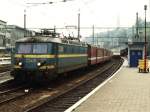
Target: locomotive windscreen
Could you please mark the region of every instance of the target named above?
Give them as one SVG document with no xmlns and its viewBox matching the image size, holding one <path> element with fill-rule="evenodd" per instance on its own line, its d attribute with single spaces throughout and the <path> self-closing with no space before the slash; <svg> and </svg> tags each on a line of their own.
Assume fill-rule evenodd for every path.
<svg viewBox="0 0 150 112">
<path fill-rule="evenodd" d="M 29 53 L 31 53 L 31 44 L 19 44 L 17 48 L 19 49 L 17 49 L 19 54 L 26 53 L 24 54 Z"/>
<path fill-rule="evenodd" d="M 17 46 L 17 53 L 22 54 L 32 54 L 30 53 L 35 54 L 44 54 L 48 52 L 48 47 L 46 43 L 19 43 Z"/>
<path fill-rule="evenodd" d="M 47 44 L 43 44 L 42 43 L 38 44 L 34 44 L 33 47 L 33 54 L 42 54 L 47 53 Z"/>
</svg>

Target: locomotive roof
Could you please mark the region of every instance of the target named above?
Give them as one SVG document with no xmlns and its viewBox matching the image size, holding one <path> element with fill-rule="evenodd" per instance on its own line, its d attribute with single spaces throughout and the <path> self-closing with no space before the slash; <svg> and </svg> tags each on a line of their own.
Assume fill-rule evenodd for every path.
<svg viewBox="0 0 150 112">
<path fill-rule="evenodd" d="M 15 42 L 20 43 L 31 43 L 44 42 L 48 43 L 49 42 L 58 43 L 65 44 L 76 45 L 81 46 L 85 46 L 86 48 L 87 44 L 85 42 L 81 42 L 76 40 L 68 40 L 64 38 L 56 38 L 45 36 L 44 37 L 40 36 L 41 37 L 37 36 L 35 37 L 27 37 L 20 39 Z"/>
</svg>

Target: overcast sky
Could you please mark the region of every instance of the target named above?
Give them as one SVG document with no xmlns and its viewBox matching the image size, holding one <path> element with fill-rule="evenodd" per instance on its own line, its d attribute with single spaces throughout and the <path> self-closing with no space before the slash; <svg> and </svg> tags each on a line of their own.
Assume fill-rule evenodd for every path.
<svg viewBox="0 0 150 112">
<path fill-rule="evenodd" d="M 33 6 L 27 7 L 29 6 L 25 3 L 33 3 L 31 2 L 40 3 L 40 2 L 45 3 L 49 1 L 47 0 L 0 0 L 0 19 L 7 22 L 7 24 L 13 24 L 18 25 L 23 27 L 23 19 L 24 9 L 28 10 L 27 11 L 27 26 L 28 28 L 45 27 L 51 27 L 55 25 L 57 26 L 55 27 L 63 27 L 69 25 L 77 25 L 77 15 L 80 8 L 81 18 L 81 26 L 91 26 L 95 23 L 95 26 L 106 27 L 116 27 L 117 25 L 117 20 L 121 27 L 122 26 L 132 26 L 135 22 L 135 18 L 136 12 L 139 12 L 139 16 L 144 19 L 144 5 L 147 4 L 148 6 L 148 16 L 149 21 L 150 15 L 149 0 L 75 0 L 67 2 L 64 3 L 60 2 L 50 5 L 45 5 Z M 48 0 L 51 1 L 61 1 L 59 0 Z"/>
</svg>

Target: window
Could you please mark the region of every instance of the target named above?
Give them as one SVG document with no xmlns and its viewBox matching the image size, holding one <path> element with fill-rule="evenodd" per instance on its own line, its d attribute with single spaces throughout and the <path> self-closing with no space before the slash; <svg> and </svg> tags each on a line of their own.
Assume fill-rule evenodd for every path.
<svg viewBox="0 0 150 112">
<path fill-rule="evenodd" d="M 78 45 L 77 49 L 77 53 L 80 53 L 80 47 Z"/>
<path fill-rule="evenodd" d="M 53 43 L 48 43 L 48 53 L 53 53 L 54 52 L 55 48 Z"/>
<path fill-rule="evenodd" d="M 85 53 L 85 48 L 84 47 L 80 47 L 81 51 L 81 53 Z M 94 54 L 94 49 L 93 52 Z"/>
<path fill-rule="evenodd" d="M 38 54 L 48 53 L 47 52 L 47 44 L 41 43 L 37 43 L 39 44 L 34 44 L 33 47 L 33 53 Z"/>
<path fill-rule="evenodd" d="M 69 54 L 70 52 L 70 46 L 66 46 L 65 50 L 67 51 L 65 52 Z"/>
<path fill-rule="evenodd" d="M 64 51 L 64 47 L 63 46 L 59 46 L 58 51 L 59 49 L 59 53 L 63 53 Z"/>
<path fill-rule="evenodd" d="M 21 44 L 19 45 L 18 46 L 18 53 L 31 53 L 32 52 L 31 49 L 31 44 Z"/>
<path fill-rule="evenodd" d="M 43 54 L 48 52 L 48 47 L 46 42 L 46 44 L 44 43 L 19 43 L 18 46 L 17 52 L 21 54 L 21 53 L 24 54 L 30 54 L 28 53 L 32 54 L 30 53 L 37 54 Z M 51 45 L 50 48 L 51 50 Z"/>
<path fill-rule="evenodd" d="M 66 45 L 64 45 L 64 53 L 68 53 L 68 46 Z"/>
</svg>

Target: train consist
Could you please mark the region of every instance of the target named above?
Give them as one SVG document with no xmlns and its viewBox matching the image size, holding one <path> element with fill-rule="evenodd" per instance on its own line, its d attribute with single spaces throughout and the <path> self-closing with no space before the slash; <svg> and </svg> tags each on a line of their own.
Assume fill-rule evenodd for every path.
<svg viewBox="0 0 150 112">
<path fill-rule="evenodd" d="M 47 33 L 46 34 L 33 37 L 28 37 L 21 39 L 17 41 L 15 46 L 15 50 L 12 56 L 12 61 L 13 69 L 11 73 L 12 76 L 17 80 L 25 81 L 28 80 L 48 80 L 53 79 L 53 78 L 63 74 L 64 73 L 77 69 L 90 66 L 104 62 L 110 60 L 113 54 L 112 52 L 106 49 L 90 45 L 79 41 L 80 40 L 75 40 L 71 38 L 57 38 L 55 34 Z"/>
<path fill-rule="evenodd" d="M 128 48 L 126 48 L 121 50 L 120 51 L 120 55 L 122 56 L 127 57 L 128 53 Z"/>
</svg>

